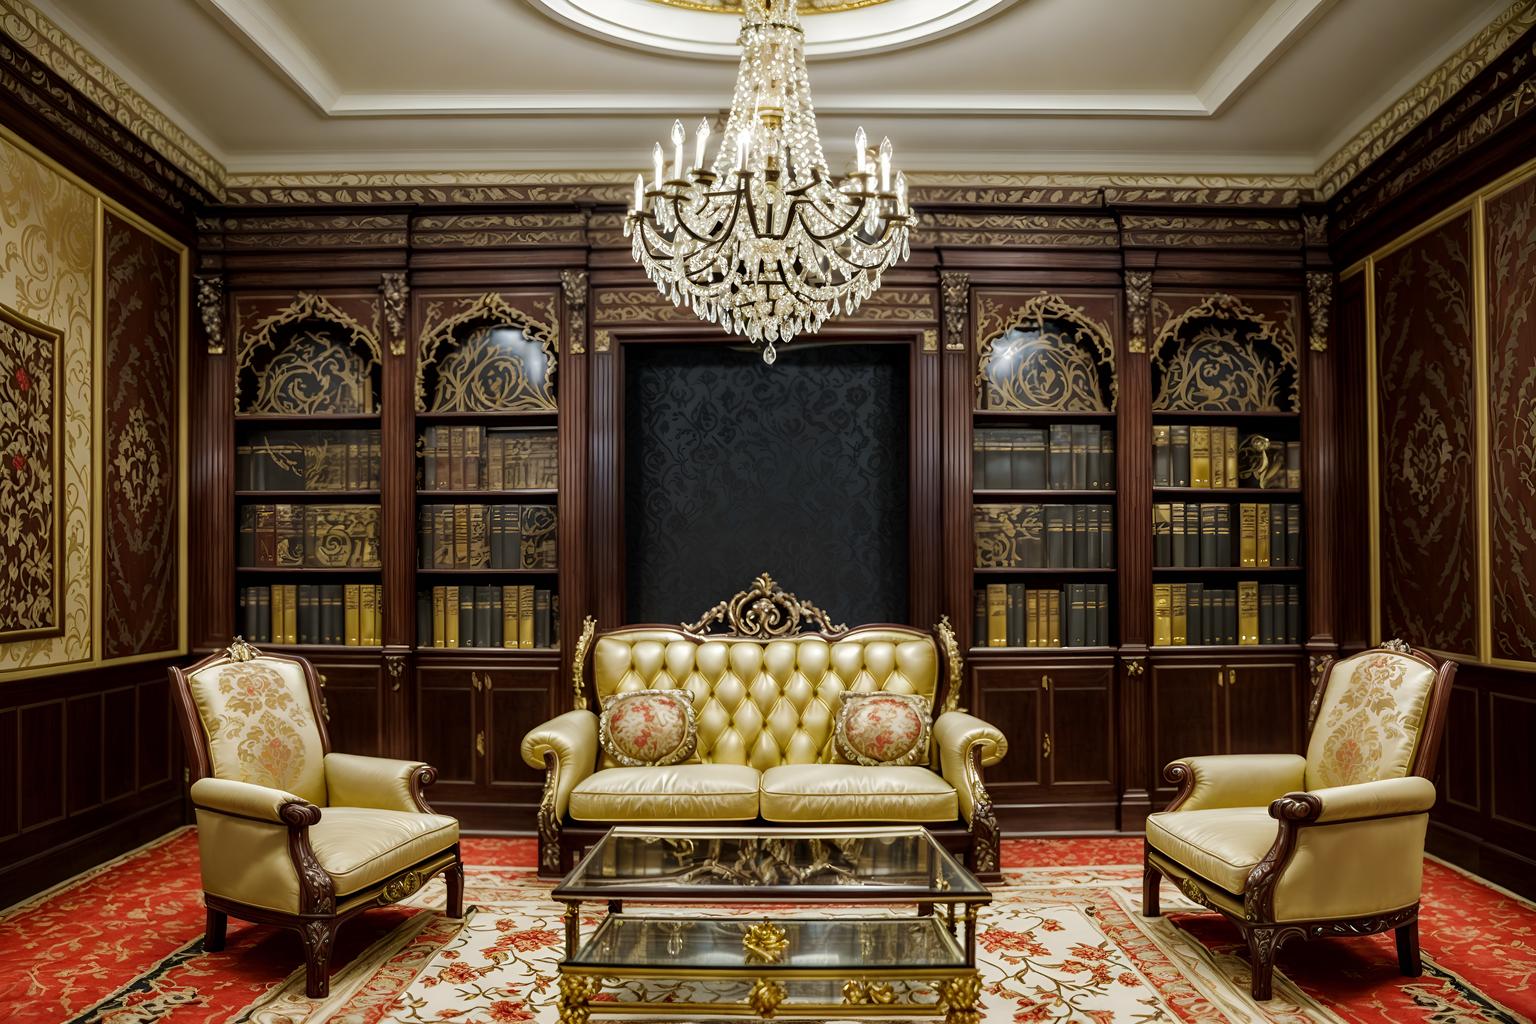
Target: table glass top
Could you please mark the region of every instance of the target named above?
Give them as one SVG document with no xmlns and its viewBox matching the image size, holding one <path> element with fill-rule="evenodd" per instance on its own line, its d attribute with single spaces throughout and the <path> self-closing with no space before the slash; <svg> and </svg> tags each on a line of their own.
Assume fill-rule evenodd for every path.
<svg viewBox="0 0 1536 1024">
<path fill-rule="evenodd" d="M 601 839 L 553 892 L 557 899 L 631 899 L 647 902 L 759 902 L 767 898 L 789 902 L 984 902 L 991 898 L 987 890 L 922 827 L 887 827 L 841 830 L 795 829 L 616 827 Z"/>
<path fill-rule="evenodd" d="M 654 917 L 610 914 L 566 966 L 590 968 L 649 968 L 693 971 L 758 972 L 857 969 L 945 970 L 967 966 L 963 953 L 938 916 L 916 917 L 794 919 Z"/>
</svg>

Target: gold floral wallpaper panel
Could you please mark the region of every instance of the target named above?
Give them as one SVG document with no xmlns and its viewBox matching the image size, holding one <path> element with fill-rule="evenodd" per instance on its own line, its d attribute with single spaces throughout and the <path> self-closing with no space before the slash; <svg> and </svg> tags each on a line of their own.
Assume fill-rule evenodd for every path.
<svg viewBox="0 0 1536 1024">
<path fill-rule="evenodd" d="M 93 277 L 97 206 L 95 196 L 6 138 L 0 135 L 0 303 L 60 333 L 56 362 L 60 403 L 59 478 L 53 485 L 62 506 L 60 544 L 59 633 L 0 644 L 0 674 L 87 661 L 92 657 L 92 552 L 91 548 L 93 429 Z"/>
</svg>

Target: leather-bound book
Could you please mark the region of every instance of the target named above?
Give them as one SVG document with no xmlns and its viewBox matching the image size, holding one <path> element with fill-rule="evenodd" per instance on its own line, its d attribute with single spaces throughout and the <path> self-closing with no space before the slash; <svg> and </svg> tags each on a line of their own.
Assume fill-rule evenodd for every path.
<svg viewBox="0 0 1536 1024">
<path fill-rule="evenodd" d="M 985 634 L 987 647 L 1007 647 L 1008 643 L 1007 591 L 1006 584 L 986 584 L 985 591 L 986 595 L 987 623 Z"/>
<path fill-rule="evenodd" d="M 1191 477 L 1190 428 L 1186 425 L 1171 425 L 1170 430 L 1170 442 L 1172 486 L 1179 487 L 1189 487 Z"/>
<path fill-rule="evenodd" d="M 1235 425 L 1219 428 L 1224 436 L 1224 447 L 1226 464 L 1225 469 L 1225 476 L 1228 487 L 1240 487 L 1238 472 L 1238 457 L 1239 441 L 1238 429 Z"/>
<path fill-rule="evenodd" d="M 1300 441 L 1287 441 L 1286 446 L 1286 459 L 1285 486 L 1289 488 L 1301 488 L 1302 451 Z"/>
<path fill-rule="evenodd" d="M 1254 542 L 1255 560 L 1253 564 L 1260 567 L 1267 567 L 1271 565 L 1270 558 L 1271 554 L 1270 545 L 1271 538 L 1270 507 L 1269 503 L 1258 503 L 1253 506 L 1254 510 Z"/>
<path fill-rule="evenodd" d="M 1099 436 L 1099 444 L 1098 451 L 1099 457 L 1098 486 L 1106 490 L 1111 490 L 1115 489 L 1116 471 L 1115 455 L 1116 455 L 1114 430 L 1108 429 L 1102 429 Z"/>
<path fill-rule="evenodd" d="M 415 640 L 417 648 L 425 648 L 433 645 L 433 602 L 430 590 L 420 590 L 417 595 L 416 614 L 416 636 Z"/>
<path fill-rule="evenodd" d="M 1085 585 L 1076 583 L 1067 584 L 1068 617 L 1066 635 L 1066 647 L 1086 647 L 1086 617 L 1087 613 Z"/>
<path fill-rule="evenodd" d="M 1300 644 L 1300 589 L 1298 585 L 1290 584 L 1286 586 L 1285 605 L 1285 642 L 1292 644 Z"/>
<path fill-rule="evenodd" d="M 1239 539 L 1240 567 L 1253 567 L 1257 565 L 1256 527 L 1257 516 L 1256 506 L 1252 503 L 1240 503 L 1239 508 Z"/>
<path fill-rule="evenodd" d="M 1069 544 L 1070 566 L 1076 568 L 1086 568 L 1093 567 L 1097 556 L 1097 539 L 1091 533 L 1087 506 L 1079 504 L 1067 507 L 1071 513 Z"/>
<path fill-rule="evenodd" d="M 460 504 L 452 506 L 453 520 L 453 554 L 451 568 L 468 568 L 470 564 L 470 532 L 468 506 Z"/>
<path fill-rule="evenodd" d="M 305 506 L 291 504 L 280 504 L 275 506 L 276 557 L 275 564 L 281 567 L 299 567 L 305 565 Z"/>
<path fill-rule="evenodd" d="M 1063 646 L 1063 626 L 1061 610 L 1061 599 L 1062 595 L 1060 590 L 1051 590 L 1046 593 L 1049 646 L 1053 648 L 1059 648 Z"/>
<path fill-rule="evenodd" d="M 1211 485 L 1213 489 L 1223 489 L 1229 486 L 1226 476 L 1225 440 L 1226 436 L 1225 428 L 1213 426 L 1210 430 L 1210 461 Z"/>
<path fill-rule="evenodd" d="M 1101 545 L 1099 567 L 1104 568 L 1112 568 L 1116 565 L 1115 552 L 1115 538 L 1114 515 L 1113 507 L 1109 505 L 1097 505 L 1099 517 L 1098 529 Z"/>
<path fill-rule="evenodd" d="M 1171 589 L 1169 584 L 1153 584 L 1154 637 L 1153 644 L 1159 646 L 1170 646 L 1172 642 Z"/>
<path fill-rule="evenodd" d="M 518 639 L 519 606 L 517 585 L 505 585 L 501 587 L 500 602 L 501 623 L 500 646 L 504 648 L 517 648 L 519 644 Z"/>
<path fill-rule="evenodd" d="M 459 587 L 454 585 L 448 585 L 443 588 L 444 592 L 444 646 L 448 648 L 460 648 L 460 602 Z"/>
<path fill-rule="evenodd" d="M 490 549 L 487 528 L 486 505 L 474 504 L 468 508 L 470 535 L 470 560 L 469 567 L 473 569 L 485 569 L 490 567 Z"/>
<path fill-rule="evenodd" d="M 242 505 L 239 511 L 239 522 L 237 540 L 237 565 L 247 567 L 256 565 L 256 526 L 258 505 Z"/>
<path fill-rule="evenodd" d="M 541 588 L 534 591 L 534 640 L 536 648 L 545 649 L 551 647 L 550 591 Z"/>
<path fill-rule="evenodd" d="M 1286 531 L 1285 542 L 1286 564 L 1290 566 L 1301 566 L 1301 522 L 1303 510 L 1301 505 L 1297 504 L 1286 505 L 1285 527 Z"/>
<path fill-rule="evenodd" d="M 1010 638 L 1009 646 L 1036 647 L 1043 646 L 1042 639 L 1041 619 L 1042 591 L 1032 588 L 1026 588 L 1023 597 L 1024 604 L 1023 631 Z"/>
<path fill-rule="evenodd" d="M 255 642 L 256 632 L 256 610 L 251 587 L 239 587 L 238 592 L 238 613 L 243 635 Z"/>
<path fill-rule="evenodd" d="M 487 431 L 485 438 L 485 455 L 484 474 L 487 490 L 498 491 L 507 489 L 504 457 L 504 435 L 495 431 Z"/>
<path fill-rule="evenodd" d="M 358 602 L 359 638 L 362 645 L 372 645 L 377 643 L 378 595 L 377 587 L 370 585 L 362 585 L 359 589 Z"/>
<path fill-rule="evenodd" d="M 1288 505 L 1281 503 L 1270 504 L 1268 517 L 1269 535 L 1268 564 L 1272 566 L 1282 566 L 1288 564 L 1286 560 L 1286 526 Z"/>
<path fill-rule="evenodd" d="M 254 635 L 262 642 L 268 643 L 272 642 L 272 607 L 271 596 L 272 588 L 268 586 L 258 586 L 253 588 L 253 600 L 255 604 L 257 617 L 254 631 Z"/>
<path fill-rule="evenodd" d="M 446 621 L 446 586 L 434 586 L 431 591 L 432 613 L 431 646 L 438 648 L 446 647 L 447 628 Z"/>
<path fill-rule="evenodd" d="M 1154 503 L 1153 508 L 1154 567 L 1172 567 L 1172 505 L 1168 503 Z"/>
<path fill-rule="evenodd" d="M 1164 487 L 1172 486 L 1173 476 L 1172 456 L 1170 445 L 1170 426 L 1155 424 L 1152 428 L 1153 454 L 1153 485 Z"/>
<path fill-rule="evenodd" d="M 1070 539 L 1068 533 L 1070 526 L 1070 511 L 1069 506 L 1050 504 L 1044 506 L 1045 544 L 1045 568 L 1070 568 L 1071 558 Z"/>
<path fill-rule="evenodd" d="M 1070 424 L 1052 424 L 1049 429 L 1048 482 L 1049 489 L 1070 489 L 1072 485 L 1072 439 Z"/>
<path fill-rule="evenodd" d="M 345 644 L 345 629 L 344 586 L 340 584 L 326 584 L 322 589 L 322 599 L 328 618 L 325 630 L 327 637 L 326 643 L 339 646 Z"/>
<path fill-rule="evenodd" d="M 519 648 L 532 649 L 535 645 L 536 612 L 535 607 L 536 594 L 534 586 L 529 584 L 519 585 Z"/>
<path fill-rule="evenodd" d="M 466 488 L 463 476 L 464 462 L 464 431 L 462 427 L 449 426 L 441 429 L 447 435 L 448 489 L 458 491 Z"/>
<path fill-rule="evenodd" d="M 420 569 L 432 568 L 431 559 L 434 545 L 435 514 L 433 505 L 422 505 L 418 507 L 417 540 L 417 562 Z"/>
<path fill-rule="evenodd" d="M 1048 454 L 1048 431 L 1043 428 L 1027 428 L 1016 431 L 1017 440 L 1022 459 L 1014 461 L 1011 484 L 1013 488 L 1039 490 L 1047 489 L 1049 485 Z"/>
<path fill-rule="evenodd" d="M 1086 489 L 1088 485 L 1088 456 L 1091 426 L 1086 424 L 1071 424 L 1070 429 L 1071 451 L 1071 470 L 1070 489 Z"/>
<path fill-rule="evenodd" d="M 1190 486 L 1197 488 L 1209 488 L 1211 484 L 1211 430 L 1209 426 L 1196 425 L 1188 427 L 1190 459 Z"/>
<path fill-rule="evenodd" d="M 481 473 L 482 465 L 482 449 L 484 437 L 484 427 L 471 426 L 466 428 L 465 451 L 464 484 L 466 489 L 474 490 L 484 487 Z"/>
<path fill-rule="evenodd" d="M 1186 642 L 1191 645 L 1203 645 L 1208 643 L 1205 630 L 1204 601 L 1203 585 L 1197 582 L 1186 583 Z"/>
<path fill-rule="evenodd" d="M 1006 591 L 1007 613 L 1007 629 L 1006 638 L 1008 647 L 1017 647 L 1023 644 L 1022 638 L 1026 635 L 1026 589 L 1023 584 L 1009 583 Z"/>
<path fill-rule="evenodd" d="M 1258 585 L 1256 581 L 1240 581 L 1237 588 L 1238 634 L 1238 644 L 1243 645 L 1256 645 L 1259 641 L 1258 632 L 1259 628 Z"/>
<path fill-rule="evenodd" d="M 344 643 L 350 646 L 359 646 L 363 644 L 360 614 L 361 610 L 361 587 L 357 584 L 346 584 L 344 594 Z"/>
<path fill-rule="evenodd" d="M 1235 566 L 1234 555 L 1232 513 L 1231 505 L 1221 504 L 1216 507 L 1216 524 L 1218 541 L 1217 552 L 1217 564 L 1221 566 Z"/>
<path fill-rule="evenodd" d="M 1199 525 L 1198 530 L 1198 558 L 1196 564 L 1202 567 L 1215 567 L 1221 565 L 1219 552 L 1220 544 L 1218 528 L 1218 514 L 1221 506 L 1210 503 L 1204 503 L 1193 507 L 1198 510 Z"/>
<path fill-rule="evenodd" d="M 461 585 L 456 588 L 458 600 L 458 645 L 463 648 L 477 647 L 475 605 L 475 586 Z"/>
<path fill-rule="evenodd" d="M 479 585 L 474 588 L 475 640 L 474 647 L 486 648 L 499 645 L 495 637 L 496 628 L 499 624 L 499 616 L 495 614 L 492 597 L 493 586 Z"/>
<path fill-rule="evenodd" d="M 520 511 L 520 535 L 519 539 L 522 557 L 522 568 L 533 569 L 557 569 L 557 509 L 551 505 L 524 505 Z"/>
<path fill-rule="evenodd" d="M 1171 565 L 1175 567 L 1186 567 L 1188 563 L 1187 554 L 1188 550 L 1187 537 L 1190 526 L 1188 519 L 1188 511 L 1190 506 L 1186 503 L 1174 503 L 1171 509 L 1171 536 L 1172 558 Z"/>
<path fill-rule="evenodd" d="M 1176 646 L 1186 646 L 1188 641 L 1187 590 L 1187 584 L 1170 584 L 1170 595 L 1171 643 Z"/>
<path fill-rule="evenodd" d="M 973 589 L 973 602 L 972 645 L 977 646 L 987 646 L 987 615 L 986 594 L 985 587 Z"/>
</svg>

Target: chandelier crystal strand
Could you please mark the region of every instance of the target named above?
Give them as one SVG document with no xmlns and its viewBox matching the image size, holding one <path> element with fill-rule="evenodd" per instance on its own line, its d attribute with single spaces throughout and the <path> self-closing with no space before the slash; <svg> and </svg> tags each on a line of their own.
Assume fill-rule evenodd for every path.
<svg viewBox="0 0 1536 1024">
<path fill-rule="evenodd" d="M 634 257 L 664 296 L 762 347 L 765 363 L 774 363 L 777 345 L 818 330 L 829 317 L 853 313 L 880 285 L 883 272 L 910 253 L 909 233 L 916 220 L 908 205 L 905 175 L 893 170 L 890 139 L 871 150 L 862 127 L 855 133 L 855 171 L 839 182 L 830 175 L 817 128 L 804 56 L 804 39 L 795 0 L 745 0 L 740 39 L 742 55 L 733 102 L 713 163 L 704 168 L 711 125 L 702 120 L 695 131 L 692 168 L 684 169 L 686 132 L 680 119 L 672 126 L 670 160 L 659 142 L 652 151 L 653 181 L 636 176 L 634 203 L 624 223 Z"/>
</svg>

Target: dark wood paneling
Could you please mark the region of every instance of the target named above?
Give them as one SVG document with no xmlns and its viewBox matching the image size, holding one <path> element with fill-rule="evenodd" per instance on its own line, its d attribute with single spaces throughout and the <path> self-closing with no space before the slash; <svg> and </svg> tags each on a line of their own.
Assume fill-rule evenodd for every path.
<svg viewBox="0 0 1536 1024">
<path fill-rule="evenodd" d="M 1375 296 L 1381 556 L 1381 626 L 1384 637 L 1402 636 L 1419 646 L 1476 656 L 1477 646 L 1476 544 L 1474 446 L 1475 402 L 1472 255 L 1472 216 L 1468 211 L 1384 258 L 1376 266 Z"/>
<path fill-rule="evenodd" d="M 475 745 L 476 735 L 482 727 L 476 691 L 467 672 L 451 668 L 423 667 L 418 672 L 415 756 L 434 766 L 439 772 L 432 794 L 434 799 L 448 799 L 454 794 L 475 786 L 480 775 Z"/>
<path fill-rule="evenodd" d="M 1457 685 L 1452 688 L 1447 711 L 1447 719 L 1440 760 L 1440 778 L 1446 802 L 1460 807 L 1475 814 L 1483 811 L 1481 768 L 1479 753 L 1481 734 L 1478 712 L 1478 693 L 1472 687 Z"/>
<path fill-rule="evenodd" d="M 1153 791 L 1165 801 L 1175 790 L 1160 777 L 1163 767 L 1172 761 L 1184 757 L 1220 753 L 1223 745 L 1224 730 L 1221 688 L 1218 684 L 1218 673 L 1224 671 L 1220 662 L 1167 665 L 1154 662 L 1150 670 L 1152 723 L 1151 729 L 1154 773 Z"/>
<path fill-rule="evenodd" d="M 1536 436 L 1532 419 L 1536 414 L 1536 305 L 1536 176 L 1487 200 L 1488 408 L 1490 436 L 1491 561 L 1499 569 L 1492 576 L 1492 657 L 1536 663 Z"/>
<path fill-rule="evenodd" d="M 1253 753 L 1297 753 L 1301 746 L 1298 733 L 1301 696 L 1296 663 L 1253 664 L 1227 666 L 1224 698 L 1226 703 L 1226 739 L 1223 752 L 1236 754 Z"/>
<path fill-rule="evenodd" d="M 109 801 L 133 793 L 138 787 L 136 730 L 119 728 L 118 723 L 137 722 L 138 687 L 123 687 L 103 693 L 104 720 L 108 725 L 102 733 L 103 798 Z"/>
<path fill-rule="evenodd" d="M 1002 762 L 987 771 L 986 783 L 995 803 L 1023 802 L 1035 798 L 1043 781 L 1041 758 L 1044 717 L 1044 703 L 1039 670 L 1030 666 L 977 664 L 973 672 L 977 694 L 976 713 L 999 728 L 1009 740 L 1009 752 Z"/>
<path fill-rule="evenodd" d="M 1093 788 L 1106 791 L 1103 795 L 1114 797 L 1114 734 L 1111 701 L 1111 669 L 1056 670 L 1050 673 L 1050 733 L 1052 740 L 1049 779 L 1061 796 L 1068 791 Z"/>
<path fill-rule="evenodd" d="M 1523 835 L 1527 843 L 1536 843 L 1536 756 L 1531 739 L 1536 735 L 1536 697 L 1505 692 L 1491 692 L 1488 697 L 1489 707 L 1488 755 L 1491 765 L 1489 815 L 1493 820 L 1514 830 L 1514 835 Z"/>
<path fill-rule="evenodd" d="M 558 666 L 552 665 L 511 666 L 483 671 L 486 732 L 486 784 L 506 793 L 502 798 L 528 806 L 537 806 L 544 779 L 543 771 L 530 768 L 522 759 L 520 749 L 522 736 L 557 712 L 549 706 L 551 694 L 557 692 Z"/>
<path fill-rule="evenodd" d="M 71 698 L 67 704 L 66 744 L 68 749 L 67 770 L 65 781 L 68 814 L 78 814 L 95 806 L 102 801 L 102 694 Z"/>
<path fill-rule="evenodd" d="M 327 723 L 332 749 L 337 752 L 370 756 L 388 756 L 384 728 L 381 670 L 377 659 L 360 659 L 356 661 L 338 661 L 316 656 L 313 660 L 329 712 Z"/>
</svg>

